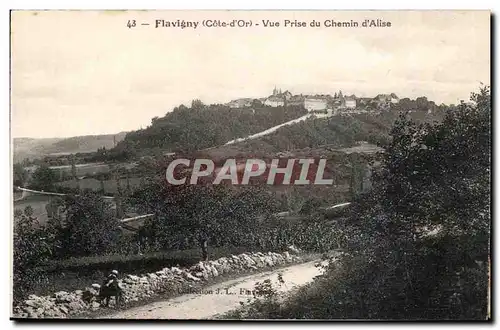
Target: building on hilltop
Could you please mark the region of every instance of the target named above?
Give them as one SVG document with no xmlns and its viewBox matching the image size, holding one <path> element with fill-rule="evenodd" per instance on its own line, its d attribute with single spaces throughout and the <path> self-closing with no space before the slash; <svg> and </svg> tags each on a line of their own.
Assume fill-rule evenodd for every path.
<svg viewBox="0 0 500 330">
<path fill-rule="evenodd" d="M 355 109 L 357 106 L 357 97 L 353 94 L 349 96 L 345 96 L 343 95 L 341 90 L 339 90 L 339 92 L 334 94 L 333 100 L 331 102 L 333 108 L 338 109 Z"/>
<path fill-rule="evenodd" d="M 271 96 L 267 98 L 264 103 L 266 106 L 275 107 L 284 106 L 285 102 L 284 98 L 277 96 Z"/>
<path fill-rule="evenodd" d="M 368 97 L 359 97 L 361 98 L 357 98 L 357 101 L 358 105 L 365 106 L 369 105 L 373 100 L 372 98 Z"/>
<path fill-rule="evenodd" d="M 344 106 L 347 108 L 352 109 L 356 108 L 357 104 L 357 101 L 355 96 L 354 94 L 350 96 L 344 98 Z"/>
<path fill-rule="evenodd" d="M 251 98 L 243 98 L 239 99 L 233 100 L 226 104 L 231 108 L 240 108 L 251 107 L 253 102 L 253 99 Z"/>
<path fill-rule="evenodd" d="M 284 97 L 288 99 L 293 96 L 292 95 L 291 92 L 290 92 L 287 90 L 284 92 L 283 93 L 281 89 L 277 89 L 276 86 L 275 87 L 271 96 Z"/>
<path fill-rule="evenodd" d="M 317 111 L 326 110 L 328 106 L 328 101 L 326 97 L 316 96 L 309 96 L 304 99 L 304 108 L 311 112 L 312 111 Z"/>
<path fill-rule="evenodd" d="M 281 89 L 278 90 L 276 87 L 276 85 L 273 90 L 272 96 L 277 96 L 281 94 L 282 94 Z"/>
<path fill-rule="evenodd" d="M 395 104 L 399 103 L 399 99 L 397 95 L 395 93 L 391 93 L 390 95 L 391 99 L 391 103 Z"/>
<path fill-rule="evenodd" d="M 339 90 L 339 92 L 334 94 L 334 96 L 332 100 L 332 105 L 337 108 L 340 107 L 344 107 L 345 103 L 345 99 L 343 95 L 341 90 Z"/>
<path fill-rule="evenodd" d="M 303 106 L 305 101 L 305 97 L 301 94 L 299 95 L 293 95 L 288 99 L 287 100 L 287 105 L 302 106 Z"/>
<path fill-rule="evenodd" d="M 342 91 L 335 92 L 333 96 L 329 94 L 303 95 L 293 95 L 287 90 L 283 91 L 275 86 L 270 96 L 258 99 L 248 98 L 242 98 L 233 100 L 225 105 L 231 108 L 251 108 L 257 102 L 269 107 L 296 106 L 302 106 L 310 112 L 319 111 L 333 110 L 332 113 L 346 114 L 366 112 L 367 111 L 375 111 L 377 107 L 379 110 L 388 108 L 392 104 L 398 103 L 399 99 L 395 93 L 387 94 L 380 94 L 373 98 L 363 97 L 357 97 L 353 94 L 349 95 L 344 95 Z"/>
<path fill-rule="evenodd" d="M 273 107 L 284 106 L 285 106 L 292 97 L 293 95 L 288 91 L 282 92 L 281 88 L 279 90 L 275 87 L 271 96 L 268 97 L 264 102 L 265 105 Z"/>
<path fill-rule="evenodd" d="M 390 93 L 392 94 L 380 94 L 375 97 L 374 100 L 375 101 L 380 104 L 384 103 L 388 104 L 390 103 L 395 104 L 399 103 L 399 99 L 395 93 Z"/>
</svg>

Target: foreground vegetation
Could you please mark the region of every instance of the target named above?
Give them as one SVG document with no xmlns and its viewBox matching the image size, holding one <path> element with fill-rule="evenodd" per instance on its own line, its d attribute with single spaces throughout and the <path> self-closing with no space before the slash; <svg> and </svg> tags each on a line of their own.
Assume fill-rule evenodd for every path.
<svg viewBox="0 0 500 330">
<path fill-rule="evenodd" d="M 417 124 L 402 116 L 391 131 L 392 141 L 386 149 L 382 169 L 375 178 L 374 189 L 369 193 L 359 196 L 348 220 L 329 230 L 341 230 L 345 238 L 341 245 L 346 253 L 339 261 L 333 261 L 323 276 L 284 301 L 277 299 L 273 295 L 229 314 L 227 318 L 358 319 L 382 319 L 401 320 L 424 319 L 443 320 L 458 319 L 483 320 L 487 318 L 490 219 L 491 105 L 489 88 L 483 88 L 480 93 L 472 95 L 473 104 L 461 104 L 454 112 L 448 112 L 442 123 L 437 125 Z"/>
<path fill-rule="evenodd" d="M 48 288 L 66 289 L 88 285 L 102 278 L 105 273 L 116 268 L 124 272 L 143 272 L 171 265 L 189 266 L 203 259 L 249 251 L 281 251 L 294 242 L 303 248 L 329 250 L 335 243 L 334 237 L 322 238 L 320 222 L 306 216 L 299 217 L 292 222 L 274 215 L 280 209 L 280 203 L 270 191 L 250 186 L 240 190 L 225 186 L 187 186 L 183 187 L 167 186 L 159 180 L 152 181 L 122 201 L 142 213 L 155 213 L 154 217 L 146 222 L 138 232 L 129 232 L 122 230 L 114 206 L 95 193 L 87 192 L 77 196 L 70 195 L 60 199 L 56 198 L 49 204 L 53 215 L 45 225 L 39 223 L 28 206 L 24 211 L 16 210 L 14 218 L 15 231 L 14 242 L 14 293 L 16 301 L 30 294 Z M 298 198 L 294 195 L 284 198 Z M 308 204 L 304 203 L 304 211 Z"/>
<path fill-rule="evenodd" d="M 155 272 L 166 267 L 189 267 L 195 264 L 201 260 L 201 255 L 200 251 L 197 247 L 196 249 L 161 251 L 138 254 L 133 253 L 129 254 L 122 253 L 118 253 L 85 257 L 74 257 L 66 259 L 57 260 L 57 259 L 48 260 L 36 268 L 37 275 L 37 279 L 31 287 L 29 293 L 39 295 L 49 295 L 59 291 L 72 291 L 84 288 L 94 283 L 101 283 L 111 270 L 115 269 L 119 270 L 123 274 L 143 274 Z M 231 247 L 215 247 L 210 249 L 210 258 L 215 259 L 233 254 L 235 255 L 248 252 L 248 249 L 244 247 Z"/>
</svg>

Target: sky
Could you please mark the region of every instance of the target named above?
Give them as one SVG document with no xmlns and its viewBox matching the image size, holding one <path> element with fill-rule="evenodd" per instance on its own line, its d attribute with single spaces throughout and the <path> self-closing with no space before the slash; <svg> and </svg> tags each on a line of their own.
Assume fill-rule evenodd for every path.
<svg viewBox="0 0 500 330">
<path fill-rule="evenodd" d="M 163 116 L 177 106 L 198 98 L 207 103 L 224 103 L 239 97 L 264 97 L 270 95 L 274 86 L 298 94 L 332 94 L 340 90 L 345 94 L 368 97 L 383 93 L 396 93 L 400 98 L 425 96 L 437 103 L 457 103 L 462 99 L 467 100 L 471 92 L 477 91 L 481 83 L 490 84 L 490 13 L 485 11 L 212 11 L 14 11 L 11 15 L 11 122 L 12 136 L 41 138 L 118 133 L 147 127 L 155 116 Z M 366 19 L 378 19 L 391 23 L 391 27 L 353 28 L 324 27 L 325 20 L 362 22 Z M 202 20 L 219 20 L 229 22 L 233 19 L 251 21 L 253 27 L 201 27 Z M 155 28 L 155 20 L 200 22 L 197 28 Z M 307 27 L 284 27 L 284 20 L 306 22 Z M 262 20 L 278 21 L 279 27 L 263 27 Z M 311 20 L 319 21 L 322 27 L 309 27 Z M 136 20 L 136 27 L 127 28 L 128 20 Z"/>
</svg>

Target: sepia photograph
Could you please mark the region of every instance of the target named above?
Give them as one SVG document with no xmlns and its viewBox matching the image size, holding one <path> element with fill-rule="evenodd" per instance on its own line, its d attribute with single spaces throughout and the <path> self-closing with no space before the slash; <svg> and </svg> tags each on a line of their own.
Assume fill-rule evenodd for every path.
<svg viewBox="0 0 500 330">
<path fill-rule="evenodd" d="M 10 155 L 11 257 L 9 264 L 11 285 L 10 318 L 15 321 L 68 320 L 212 320 L 443 321 L 491 321 L 492 102 L 491 98 L 492 12 L 487 10 L 10 10 Z"/>
</svg>

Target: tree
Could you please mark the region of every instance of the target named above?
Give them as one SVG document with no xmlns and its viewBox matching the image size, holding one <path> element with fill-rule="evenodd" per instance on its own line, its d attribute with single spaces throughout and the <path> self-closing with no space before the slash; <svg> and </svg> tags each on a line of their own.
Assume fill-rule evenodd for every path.
<svg viewBox="0 0 500 330">
<path fill-rule="evenodd" d="M 51 250 L 47 232 L 39 226 L 37 219 L 33 217 L 33 209 L 29 206 L 23 210 L 15 209 L 14 216 L 13 256 L 13 293 L 15 302 L 25 297 L 39 280 L 41 276 L 36 267 L 49 258 L 51 254 Z"/>
<path fill-rule="evenodd" d="M 40 165 L 33 173 L 31 182 L 29 187 L 35 190 L 48 191 L 53 191 L 55 186 L 57 179 L 55 172 L 46 165 Z"/>
<path fill-rule="evenodd" d="M 258 99 L 253 99 L 251 105 L 252 108 L 261 108 L 263 105 L 262 101 L 261 101 Z"/>
<path fill-rule="evenodd" d="M 23 165 L 19 163 L 15 163 L 13 167 L 13 183 L 14 187 L 24 187 L 28 179 L 28 172 L 24 169 Z"/>
<path fill-rule="evenodd" d="M 80 180 L 77 175 L 76 162 L 74 157 L 71 157 L 71 175 L 76 188 L 79 191 L 81 191 Z"/>
<path fill-rule="evenodd" d="M 62 215 L 64 207 L 64 199 L 60 197 L 55 197 L 50 199 L 49 203 L 45 206 L 47 212 L 49 228 L 54 226 L 58 227 L 62 226 L 62 222 L 64 217 Z"/>
<path fill-rule="evenodd" d="M 426 97 L 418 97 L 416 100 L 416 108 L 421 111 L 427 111 L 429 108 L 429 102 Z"/>
<path fill-rule="evenodd" d="M 365 164 L 363 164 L 360 158 L 357 154 L 353 154 L 348 158 L 350 159 L 349 163 L 350 169 L 350 185 L 349 183 L 350 194 L 353 198 L 363 190 L 363 177 L 365 168 Z"/>
<path fill-rule="evenodd" d="M 81 195 L 77 196 L 66 196 L 63 205 L 63 210 L 64 218 L 55 229 L 58 248 L 57 252 L 59 256 L 85 256 L 94 255 L 111 252 L 119 237 L 119 224 L 111 204 L 103 199 L 98 195 L 92 192 L 85 192 Z"/>
<path fill-rule="evenodd" d="M 355 206 L 356 211 L 352 218 L 359 234 L 351 240 L 352 251 L 359 251 L 370 262 L 368 266 L 379 269 L 376 279 L 370 279 L 370 283 L 380 283 L 380 286 L 363 287 L 365 306 L 380 306 L 381 301 L 387 301 L 387 309 L 379 310 L 377 316 L 394 318 L 396 311 L 402 315 L 429 318 L 484 318 L 486 313 L 487 264 L 489 252 L 491 137 L 490 117 L 491 108 L 489 87 L 483 87 L 479 93 L 472 93 L 473 104 L 462 103 L 456 110 L 447 112 L 442 124 L 417 124 L 403 114 L 395 124 L 391 133 L 392 139 L 384 154 L 382 170 L 374 175 L 375 183 L 372 193 L 364 195 Z M 439 230 L 438 234 L 426 236 L 431 229 Z M 401 296 L 396 296 L 389 288 L 397 288 Z M 396 279 L 389 279 L 395 274 L 404 274 Z M 448 309 L 439 309 L 444 304 L 450 305 Z M 365 278 L 356 281 L 369 281 Z M 391 284 L 386 289 L 387 281 Z"/>
<path fill-rule="evenodd" d="M 321 199 L 319 198 L 311 197 L 303 203 L 302 208 L 301 206 L 300 213 L 303 214 L 310 214 L 314 212 L 318 212 L 318 210 L 325 204 L 323 204 Z"/>
<path fill-rule="evenodd" d="M 258 217 L 264 217 L 274 211 L 276 207 L 268 193 L 255 187 L 247 187 L 241 190 L 235 190 L 224 185 L 190 185 L 176 186 L 166 185 L 158 181 L 153 181 L 137 190 L 127 201 L 143 212 L 156 213 L 156 221 L 150 222 L 145 230 L 152 235 L 151 239 L 164 250 L 180 246 L 186 241 L 196 242 L 202 253 L 202 258 L 208 257 L 208 245 L 217 246 L 249 246 L 255 243 L 254 237 L 258 235 L 259 228 L 256 223 Z"/>
<path fill-rule="evenodd" d="M 489 194 L 490 167 L 491 157 L 490 150 L 491 146 L 489 88 L 485 88 L 478 94 L 471 95 L 475 105 L 461 104 L 457 110 L 448 112 L 442 123 L 437 125 L 417 124 L 403 117 L 395 124 L 392 133 L 393 140 L 387 149 L 385 161 L 385 176 L 382 180 L 386 183 L 386 191 L 388 195 L 398 197 L 390 199 L 392 211 L 403 205 L 414 205 L 413 201 L 418 200 L 420 205 L 416 206 L 413 218 L 417 217 L 424 225 L 433 224 L 445 224 L 450 221 L 448 229 L 465 233 L 469 230 L 473 230 L 470 216 L 489 209 Z M 434 212 L 442 215 L 439 219 L 431 216 Z M 483 228 L 484 223 L 476 229 Z"/>
<path fill-rule="evenodd" d="M 301 195 L 298 188 L 294 186 L 289 186 L 291 187 L 284 191 L 282 203 L 286 211 L 293 214 L 301 212 L 303 210 L 303 206 L 307 203 L 307 198 Z"/>
<path fill-rule="evenodd" d="M 203 109 L 205 106 L 203 102 L 199 99 L 194 99 L 191 104 L 191 108 L 197 110 Z"/>
</svg>

